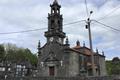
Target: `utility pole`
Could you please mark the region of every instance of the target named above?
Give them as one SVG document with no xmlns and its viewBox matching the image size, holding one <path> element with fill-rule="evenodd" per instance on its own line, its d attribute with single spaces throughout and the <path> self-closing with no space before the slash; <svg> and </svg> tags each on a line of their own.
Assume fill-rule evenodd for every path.
<svg viewBox="0 0 120 80">
<path fill-rule="evenodd" d="M 92 38 L 90 25 L 91 23 L 90 17 L 93 12 L 94 11 L 90 11 L 90 15 L 87 20 L 86 23 L 87 23 L 86 28 L 87 30 L 88 28 L 89 39 L 89 43 L 91 51 L 91 56 L 92 68 L 92 75 L 95 76 L 96 72 L 95 74 L 95 70 L 94 59 L 94 56 L 92 44 Z"/>
</svg>

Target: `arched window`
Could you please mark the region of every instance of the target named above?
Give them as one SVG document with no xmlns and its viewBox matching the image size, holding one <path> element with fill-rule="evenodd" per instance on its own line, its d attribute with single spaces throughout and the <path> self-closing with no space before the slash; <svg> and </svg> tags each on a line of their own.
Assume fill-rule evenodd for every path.
<svg viewBox="0 0 120 80">
<path fill-rule="evenodd" d="M 51 21 L 51 29 L 54 29 L 54 22 L 56 21 L 52 20 Z"/>
<path fill-rule="evenodd" d="M 61 10 L 57 9 L 57 13 L 61 12 L 59 11 Z"/>
<path fill-rule="evenodd" d="M 52 11 L 52 13 L 55 13 L 55 8 L 53 8 Z"/>
</svg>

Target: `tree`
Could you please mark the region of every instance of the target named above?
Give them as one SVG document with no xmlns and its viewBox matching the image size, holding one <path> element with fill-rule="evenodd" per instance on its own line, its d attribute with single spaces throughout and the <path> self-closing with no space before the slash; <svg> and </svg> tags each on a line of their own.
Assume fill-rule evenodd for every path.
<svg viewBox="0 0 120 80">
<path fill-rule="evenodd" d="M 106 65 L 107 71 L 109 75 L 120 75 L 120 61 L 118 57 L 114 57 L 116 58 L 113 58 L 113 60 L 106 61 Z"/>
<path fill-rule="evenodd" d="M 5 53 L 4 47 L 1 43 L 0 45 L 0 61 L 4 59 Z"/>
<path fill-rule="evenodd" d="M 30 61 L 32 65 L 37 65 L 37 56 L 34 54 L 27 48 L 26 50 L 25 48 L 25 51 L 26 59 Z"/>
<path fill-rule="evenodd" d="M 24 61 L 28 61 L 33 65 L 37 65 L 37 56 L 31 52 L 28 48 L 24 49 L 26 48 L 20 48 L 18 47 L 14 44 L 7 43 L 9 44 L 5 44 L 6 51 L 5 49 L 6 53 L 6 60 L 13 62 Z"/>
<path fill-rule="evenodd" d="M 5 57 L 5 59 L 8 61 L 12 61 L 10 62 L 18 60 L 17 57 L 17 52 L 18 48 L 15 44 L 7 43 L 8 44 L 4 44 L 5 50 L 5 54 L 6 52 Z"/>
</svg>

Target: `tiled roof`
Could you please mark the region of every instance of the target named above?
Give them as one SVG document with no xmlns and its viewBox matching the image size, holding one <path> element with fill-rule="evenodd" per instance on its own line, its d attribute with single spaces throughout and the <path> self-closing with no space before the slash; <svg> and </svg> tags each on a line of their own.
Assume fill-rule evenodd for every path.
<svg viewBox="0 0 120 80">
<path fill-rule="evenodd" d="M 76 45 L 78 46 L 73 47 L 72 49 L 76 50 L 88 56 L 90 56 L 92 54 L 89 48 L 85 47 L 83 47 Z"/>
<path fill-rule="evenodd" d="M 74 46 L 76 47 L 73 47 L 73 49 L 80 49 L 82 47 L 78 46 Z"/>
</svg>

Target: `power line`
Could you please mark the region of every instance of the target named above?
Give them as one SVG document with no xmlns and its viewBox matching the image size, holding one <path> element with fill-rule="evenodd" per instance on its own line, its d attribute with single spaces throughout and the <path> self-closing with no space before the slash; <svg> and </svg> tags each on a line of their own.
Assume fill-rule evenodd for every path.
<svg viewBox="0 0 120 80">
<path fill-rule="evenodd" d="M 62 26 L 65 26 L 70 25 L 78 23 L 85 21 L 86 20 L 78 20 L 78 21 L 67 23 Z"/>
<path fill-rule="evenodd" d="M 10 34 L 23 33 L 36 31 L 48 29 L 46 28 L 40 28 L 42 29 L 38 29 L 28 30 L 22 31 L 10 32 L 0 33 L 1 34 Z"/>
<path fill-rule="evenodd" d="M 0 33 L 0 35 L 5 34 L 10 34 L 23 33 L 32 32 L 42 30 L 48 29 L 46 28 L 41 28 L 39 29 L 34 29 L 30 30 L 20 31 L 10 32 Z M 109 13 L 100 19 L 98 21 L 103 19 L 108 16 L 112 13 L 116 11 L 116 10 L 120 8 L 120 6 L 118 6 L 115 8 Z M 65 26 L 78 23 L 86 20 L 79 20 L 81 21 L 77 21 L 65 24 L 63 25 Z M 85 0 L 86 9 L 87 15 L 88 17 L 88 11 L 87 0 Z M 112 26 L 111 29 L 113 29 Z M 105 24 L 104 26 L 106 26 Z M 116 30 L 115 28 L 114 30 Z M 102 23 L 102 25 L 103 25 L 103 24 Z M 117 31 L 118 31 L 118 30 L 117 29 Z"/>
<path fill-rule="evenodd" d="M 103 23 L 99 22 L 100 21 L 92 20 L 104 26 L 116 31 L 120 32 L 120 30 L 112 27 Z"/>
<path fill-rule="evenodd" d="M 24 33 L 33 32 L 42 30 L 46 30 L 48 28 L 39 28 L 41 29 L 36 29 L 28 30 L 20 31 L 10 32 L 0 33 L 0 35 L 2 35 L 5 34 L 3 35 L 7 34 L 11 34 Z M 78 20 L 80 21 L 71 22 L 63 25 L 65 26 L 78 23 L 86 20 Z"/>
<path fill-rule="evenodd" d="M 120 5 L 114 8 L 110 12 L 97 20 L 97 22 L 103 19 L 104 19 L 114 13 L 114 12 L 117 11 L 118 9 L 120 9 Z M 114 30 L 116 31 L 116 29 L 113 29 Z M 92 23 L 93 25 L 94 23 Z M 106 25 L 104 25 L 105 27 Z M 103 25 L 103 24 L 102 25 Z M 108 26 L 107 27 L 108 27 Z M 110 28 L 110 27 L 109 27 Z M 111 29 L 112 29 L 112 28 Z M 117 30 L 118 31 L 118 30 Z"/>
<path fill-rule="evenodd" d="M 36 29 L 28 30 L 20 31 L 10 32 L 0 33 L 0 35 L 11 34 L 24 33 L 33 32 L 42 30 L 46 30 L 48 28 L 38 28 L 40 29 Z M 72 22 L 64 24 L 63 26 L 71 25 L 74 24 L 79 23 L 84 21 L 86 20 L 80 20 L 78 21 Z M 107 25 L 95 20 L 92 21 L 94 21 L 105 26 L 117 31 L 120 31 L 120 30 L 119 30 Z"/>
<path fill-rule="evenodd" d="M 0 35 L 5 34 L 11 34 L 22 33 L 26 33 L 35 31 L 46 30 L 48 28 L 39 28 L 41 29 L 36 29 L 30 30 L 20 31 L 12 32 L 0 33 Z M 120 30 L 107 25 L 100 22 L 96 20 L 90 20 L 96 22 L 109 28 L 116 31 L 120 31 Z M 77 21 L 69 23 L 64 24 L 64 26 L 75 24 L 81 22 L 82 22 L 86 20 L 80 20 L 78 21 Z"/>
<path fill-rule="evenodd" d="M 120 9 L 120 5 L 116 7 L 110 11 L 110 12 L 99 19 L 97 20 L 99 21 L 106 18 L 107 17 L 112 14 L 119 9 Z"/>
</svg>

